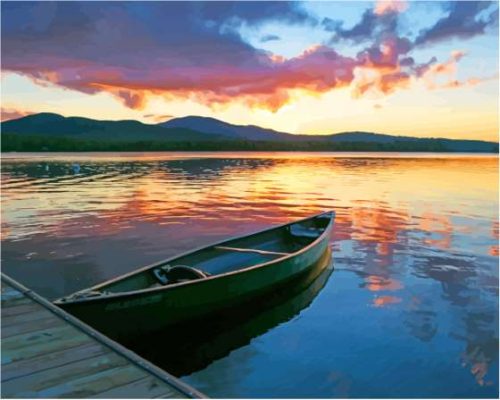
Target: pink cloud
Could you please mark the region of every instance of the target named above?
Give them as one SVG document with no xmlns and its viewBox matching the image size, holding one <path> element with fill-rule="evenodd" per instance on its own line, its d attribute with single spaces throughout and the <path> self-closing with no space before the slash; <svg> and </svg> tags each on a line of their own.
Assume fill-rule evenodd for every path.
<svg viewBox="0 0 500 400">
<path fill-rule="evenodd" d="M 431 63 L 415 68 L 411 59 L 404 57 L 410 47 L 407 39 L 390 36 L 381 41 L 379 45 L 370 47 L 354 57 L 347 57 L 326 46 L 313 46 L 298 56 L 288 59 L 261 52 L 256 60 L 248 65 L 218 65 L 213 68 L 191 65 L 184 67 L 154 66 L 138 73 L 128 68 L 71 60 L 62 59 L 59 63 L 67 67 L 40 71 L 35 65 L 12 68 L 39 82 L 46 82 L 86 93 L 106 92 L 115 96 L 129 108 L 144 109 L 150 96 L 157 95 L 180 99 L 191 99 L 209 106 L 223 105 L 238 101 L 252 108 L 264 108 L 275 112 L 290 100 L 290 90 L 300 89 L 320 94 L 331 90 L 350 86 L 354 97 L 360 97 L 374 91 L 383 94 L 390 94 L 396 90 L 409 87 L 412 77 L 418 78 L 417 72 L 431 89 L 435 87 L 434 76 L 454 75 L 458 63 L 465 53 L 455 50 L 448 61 L 441 63 Z M 56 62 L 52 59 L 43 64 L 50 65 Z"/>
<path fill-rule="evenodd" d="M 156 114 L 144 114 L 143 117 L 153 121 L 153 122 L 157 123 L 164 122 L 175 117 L 175 116 L 167 114 L 160 114 L 162 115 Z"/>
<path fill-rule="evenodd" d="M 449 59 L 441 63 L 433 63 L 427 66 L 421 76 L 421 78 L 427 87 L 428 89 L 447 88 L 454 88 L 465 85 L 467 83 L 459 82 L 456 78 L 457 68 L 458 62 L 467 54 L 463 51 L 455 50 L 450 53 Z"/>
<path fill-rule="evenodd" d="M 435 61 L 419 65 L 409 54 L 415 44 L 409 39 L 395 35 L 398 15 L 407 4 L 400 1 L 384 1 L 364 12 L 359 23 L 346 30 L 336 23 L 330 26 L 340 39 L 367 45 L 355 56 L 344 56 L 330 46 L 320 45 L 311 47 L 298 56 L 287 59 L 252 47 L 241 38 L 226 21 L 240 21 L 230 14 L 226 20 L 219 20 L 219 16 L 230 11 L 225 6 L 209 2 L 202 7 L 186 3 L 154 2 L 150 3 L 128 2 L 76 2 L 9 4 L 2 16 L 2 69 L 25 75 L 42 85 L 51 84 L 89 94 L 105 92 L 117 97 L 126 107 L 143 110 L 151 96 L 194 100 L 212 107 L 237 102 L 276 111 L 290 100 L 292 90 L 299 89 L 319 94 L 340 88 L 351 87 L 355 96 L 363 96 L 374 91 L 384 95 L 408 87 L 413 79 L 433 80 L 433 76 L 444 76 L 446 71 L 454 71 L 463 54 L 455 54 L 450 61 L 439 64 Z M 234 3 L 235 10 L 256 24 L 275 8 L 276 18 L 286 16 L 291 21 L 309 21 L 302 12 L 293 11 L 288 3 L 243 3 Z M 449 24 L 441 22 L 444 30 Z"/>
<path fill-rule="evenodd" d="M 1 110 L 1 122 L 9 120 L 16 119 L 29 115 L 34 114 L 34 112 L 27 111 L 23 110 L 7 109 L 2 107 Z"/>
<path fill-rule="evenodd" d="M 378 0 L 375 5 L 374 12 L 377 15 L 382 15 L 387 13 L 392 12 L 400 13 L 406 10 L 408 6 L 407 2 L 403 0 Z"/>
</svg>

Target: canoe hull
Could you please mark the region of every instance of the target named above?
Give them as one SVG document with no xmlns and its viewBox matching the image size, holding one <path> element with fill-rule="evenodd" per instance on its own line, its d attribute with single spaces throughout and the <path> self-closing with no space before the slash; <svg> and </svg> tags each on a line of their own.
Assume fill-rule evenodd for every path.
<svg viewBox="0 0 500 400">
<path fill-rule="evenodd" d="M 313 245 L 301 252 L 270 264 L 248 269 L 234 274 L 228 274 L 160 290 L 139 292 L 128 295 L 107 297 L 90 301 L 57 304 L 59 306 L 100 331 L 114 338 L 134 336 L 167 328 L 171 326 L 211 314 L 263 296 L 277 287 L 299 277 L 310 269 L 324 254 L 328 249 L 332 223 Z"/>
<path fill-rule="evenodd" d="M 186 376 L 203 369 L 214 361 L 224 357 L 232 351 L 249 343 L 252 339 L 297 316 L 302 310 L 306 309 L 325 286 L 333 271 L 333 266 L 331 262 L 331 252 L 327 250 L 318 262 L 305 273 L 270 292 L 265 295 L 264 301 L 248 301 L 236 307 L 226 310 L 183 324 L 176 324 L 174 329 L 166 329 L 129 339 L 125 338 L 120 340 L 128 348 L 163 369 L 177 376 Z"/>
</svg>

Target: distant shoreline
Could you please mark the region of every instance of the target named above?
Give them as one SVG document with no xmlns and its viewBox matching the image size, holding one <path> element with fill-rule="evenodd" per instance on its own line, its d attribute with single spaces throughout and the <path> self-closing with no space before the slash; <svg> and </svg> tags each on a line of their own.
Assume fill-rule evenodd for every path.
<svg viewBox="0 0 500 400">
<path fill-rule="evenodd" d="M 94 151 L 116 152 L 135 151 L 147 152 L 155 151 L 259 151 L 366 152 L 452 152 L 498 153 L 499 143 L 479 140 L 432 137 L 397 136 L 379 133 L 358 131 L 338 133 L 330 135 L 295 135 L 284 132 L 279 132 L 251 125 L 245 126 L 232 124 L 212 118 L 193 116 L 174 119 L 162 124 L 147 125 L 135 120 L 113 121 L 102 121 L 79 117 L 64 117 L 58 114 L 40 113 L 1 123 L 3 151 L 23 151 L 27 152 Z"/>
<path fill-rule="evenodd" d="M 474 153 L 498 153 L 499 144 L 492 142 L 483 142 L 479 145 L 462 145 L 462 141 L 455 145 L 452 141 L 436 139 L 386 142 L 354 141 L 330 142 L 325 141 L 289 142 L 237 140 L 201 141 L 162 141 L 84 140 L 66 137 L 51 137 L 43 135 L 32 135 L 28 136 L 16 134 L 2 133 L 1 153 L 14 152 L 172 152 L 183 152 L 187 151 L 206 152 L 222 151 L 241 152 L 274 152 L 278 151 L 297 152 L 365 152 L 426 153 L 459 153 L 463 152 Z"/>
<path fill-rule="evenodd" d="M 101 157 L 116 157 L 121 158 L 146 156 L 152 158 L 162 158 L 167 157 L 180 158 L 194 156 L 201 158 L 209 158 L 214 155 L 220 156 L 224 156 L 228 158 L 246 155 L 259 157 L 260 155 L 273 157 L 306 155 L 314 157 L 319 157 L 323 156 L 337 158 L 410 158 L 414 157 L 421 158 L 476 158 L 480 157 L 489 158 L 498 158 L 500 153 L 488 152 L 399 152 L 393 151 L 389 152 L 375 151 L 251 151 L 247 150 L 245 151 L 59 151 L 55 152 L 49 151 L 39 152 L 35 151 L 29 152 L 0 152 L 0 159 L 17 159 L 32 158 L 41 159 L 55 157 L 86 157 L 90 156 Z"/>
<path fill-rule="evenodd" d="M 312 150 L 225 150 L 220 150 L 194 149 L 192 150 L 70 150 L 43 150 L 21 151 L 1 151 L 0 154 L 2 157 L 6 155 L 25 154 L 80 154 L 84 153 L 93 154 L 98 153 L 105 154 L 122 153 L 139 154 L 148 153 L 152 154 L 157 153 L 242 153 L 314 153 L 319 154 L 323 153 L 346 154 L 375 154 L 379 153 L 392 154 L 438 154 L 487 155 L 499 155 L 499 151 L 471 151 L 467 152 L 463 151 L 423 151 L 401 150 Z"/>
</svg>

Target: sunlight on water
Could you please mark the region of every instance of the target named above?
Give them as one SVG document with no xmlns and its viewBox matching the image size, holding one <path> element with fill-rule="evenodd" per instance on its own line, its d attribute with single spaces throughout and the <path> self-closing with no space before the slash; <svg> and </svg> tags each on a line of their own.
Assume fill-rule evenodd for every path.
<svg viewBox="0 0 500 400">
<path fill-rule="evenodd" d="M 257 153 L 214 154 L 208 153 L 151 154 L 141 155 L 100 154 L 82 155 L 10 155 L 2 160 L 2 270 L 51 300 L 158 260 L 217 240 L 254 231 L 333 208 L 338 213 L 331 242 L 335 272 L 309 296 L 293 304 L 294 313 L 259 330 L 247 320 L 252 336 L 237 340 L 244 330 L 233 330 L 233 344 L 204 362 L 203 368 L 187 365 L 181 372 L 192 385 L 214 397 L 490 397 L 498 395 L 498 159 L 494 156 L 357 154 Z"/>
</svg>

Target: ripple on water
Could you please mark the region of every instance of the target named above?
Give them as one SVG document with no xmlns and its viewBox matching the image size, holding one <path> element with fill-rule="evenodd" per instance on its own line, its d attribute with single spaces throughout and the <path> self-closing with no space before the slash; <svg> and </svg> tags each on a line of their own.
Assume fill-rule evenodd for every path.
<svg viewBox="0 0 500 400">
<path fill-rule="evenodd" d="M 496 397 L 498 393 L 498 169 L 496 157 L 392 155 L 343 155 L 294 153 L 196 154 L 152 154 L 123 157 L 115 155 L 62 155 L 2 160 L 2 269 L 50 299 L 64 295 L 161 259 L 217 240 L 262 229 L 332 208 L 338 213 L 331 241 L 334 273 L 289 294 L 255 314 L 234 316 L 218 327 L 216 323 L 204 325 L 203 338 L 187 332 L 181 347 L 191 355 L 192 364 L 181 357 L 173 366 L 169 357 L 154 359 L 157 364 L 182 375 L 196 387 L 214 397 L 257 397 L 261 396 L 304 397 Z M 75 161 L 81 166 L 78 175 L 71 168 Z"/>
</svg>

